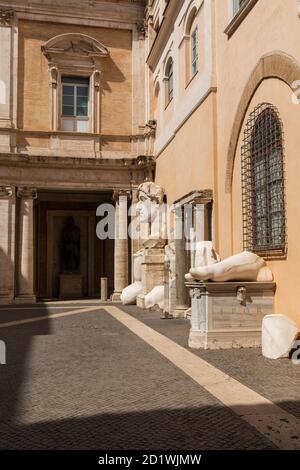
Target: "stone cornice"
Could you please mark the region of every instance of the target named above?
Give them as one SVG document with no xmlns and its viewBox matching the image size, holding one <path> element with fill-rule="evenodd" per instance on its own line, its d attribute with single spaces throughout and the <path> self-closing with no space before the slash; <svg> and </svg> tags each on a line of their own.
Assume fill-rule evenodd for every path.
<svg viewBox="0 0 300 470">
<path fill-rule="evenodd" d="M 0 156 L 0 166 L 22 167 L 45 168 L 64 168 L 69 169 L 71 168 L 96 170 L 102 168 L 106 170 L 119 170 L 127 171 L 131 170 L 142 171 L 147 170 L 149 166 L 149 161 L 138 158 L 122 158 L 118 159 L 100 158 L 91 158 L 69 157 L 30 156 L 25 154 L 6 153 L 8 154 L 1 153 Z"/>
<path fill-rule="evenodd" d="M 181 206 L 188 204 L 196 205 L 197 204 L 205 204 L 209 203 L 213 201 L 213 190 L 211 189 L 205 189 L 203 190 L 197 190 L 193 191 L 178 199 L 174 202 L 174 205 Z"/>
<path fill-rule="evenodd" d="M 57 18 L 57 20 L 62 19 L 67 23 L 79 20 L 83 22 L 88 21 L 95 22 L 99 21 L 112 22 L 119 28 L 126 27 L 130 24 L 135 28 L 136 23 L 143 20 L 144 16 L 145 4 L 145 0 L 119 0 L 115 2 L 104 0 L 91 0 L 83 2 L 80 0 L 76 0 L 56 2 L 49 0 L 42 0 L 28 1 L 24 6 L 24 1 L 20 0 L 7 1 L 2 3 L 0 8 L 4 10 L 15 10 L 17 17 L 24 18 L 36 17 L 40 21 Z"/>
<path fill-rule="evenodd" d="M 164 18 L 161 25 L 146 61 L 152 71 L 154 70 L 157 64 L 160 57 L 162 51 L 165 46 L 168 39 L 170 35 L 173 30 L 173 26 L 174 20 L 177 16 L 185 0 L 170 0 L 165 10 L 164 14 Z"/>
</svg>

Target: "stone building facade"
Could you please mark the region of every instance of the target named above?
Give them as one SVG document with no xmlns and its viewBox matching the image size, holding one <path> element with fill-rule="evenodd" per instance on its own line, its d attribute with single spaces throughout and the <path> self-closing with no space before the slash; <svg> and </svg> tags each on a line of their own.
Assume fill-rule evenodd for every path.
<svg viewBox="0 0 300 470">
<path fill-rule="evenodd" d="M 276 280 L 275 311 L 285 313 L 300 323 L 297 301 L 300 255 L 297 238 L 300 208 L 298 145 L 300 59 L 299 0 L 267 0 L 101 0 L 77 1 L 6 0 L 0 2 L 0 208 L 1 215 L 0 250 L 0 302 L 22 302 L 42 298 L 56 298 L 60 291 L 61 258 L 60 237 L 67 219 L 72 217 L 81 234 L 80 268 L 82 296 L 99 295 L 99 277 L 108 276 L 110 293 L 116 299 L 131 277 L 132 255 L 137 251 L 138 243 L 128 240 L 101 241 L 95 236 L 96 210 L 100 202 L 113 202 L 126 223 L 125 206 L 135 201 L 137 185 L 149 177 L 165 189 L 168 203 L 180 207 L 191 205 L 198 241 L 210 239 L 222 259 L 247 248 L 267 259 Z M 191 254 L 185 251 L 185 240 L 176 240 L 176 310 L 179 315 L 190 304 L 184 284 L 184 274 L 193 261 Z"/>
<path fill-rule="evenodd" d="M 298 301 L 298 289 L 300 254 L 298 240 L 300 205 L 299 183 L 300 169 L 297 153 L 299 146 L 299 134 L 297 127 L 300 115 L 299 97 L 300 59 L 299 1 L 269 0 L 182 0 L 176 1 L 148 0 L 148 16 L 153 32 L 154 40 L 147 62 L 152 74 L 152 92 L 153 114 L 157 120 L 157 130 L 154 151 L 156 162 L 156 181 L 165 188 L 169 203 L 195 202 L 195 194 L 209 191 L 212 211 L 204 211 L 201 226 L 211 228 L 202 230 L 201 239 L 212 239 L 214 247 L 223 259 L 245 249 L 256 252 L 266 259 L 273 272 L 277 287 L 275 298 L 275 313 L 284 313 L 300 324 Z M 205 202 L 198 199 L 198 205 L 206 207 Z"/>
<path fill-rule="evenodd" d="M 96 237 L 97 207 L 102 203 L 114 203 L 118 213 L 126 210 L 123 220 L 127 218 L 127 210 L 124 204 L 134 200 L 136 188 L 153 170 L 151 146 L 153 130 L 146 126 L 147 118 L 145 55 L 144 2 L 140 0 L 102 1 L 15 1 L 0 3 L 0 206 L 1 220 L 0 243 L 0 302 L 31 302 L 38 298 L 57 298 L 64 289 L 61 283 L 63 247 L 76 253 L 75 226 L 80 230 L 80 254 L 74 268 L 78 275 L 68 281 L 74 284 L 73 290 L 85 297 L 99 295 L 100 277 L 108 277 L 109 293 L 118 295 L 129 282 L 131 245 L 127 240 L 100 240 Z M 64 227 L 73 218 L 73 226 L 62 240 Z M 68 269 L 72 271 L 72 261 Z"/>
</svg>

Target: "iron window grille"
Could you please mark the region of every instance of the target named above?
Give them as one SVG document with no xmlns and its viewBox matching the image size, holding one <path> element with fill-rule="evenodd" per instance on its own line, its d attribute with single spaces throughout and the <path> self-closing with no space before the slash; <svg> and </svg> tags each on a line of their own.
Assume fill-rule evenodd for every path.
<svg viewBox="0 0 300 470">
<path fill-rule="evenodd" d="M 257 106 L 250 115 L 245 127 L 242 151 L 242 193 L 244 249 L 254 252 L 266 258 L 284 257 L 286 253 L 286 225 L 285 202 L 284 167 L 284 148 L 282 123 L 277 108 L 269 103 L 264 103 Z"/>
</svg>

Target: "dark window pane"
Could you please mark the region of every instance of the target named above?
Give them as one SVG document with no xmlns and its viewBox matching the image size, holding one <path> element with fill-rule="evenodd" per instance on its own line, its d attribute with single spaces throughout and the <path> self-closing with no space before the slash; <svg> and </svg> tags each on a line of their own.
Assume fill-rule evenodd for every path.
<svg viewBox="0 0 300 470">
<path fill-rule="evenodd" d="M 83 97 L 77 96 L 77 106 L 82 106 L 87 107 L 88 105 L 88 97 Z"/>
<path fill-rule="evenodd" d="M 88 116 L 88 108 L 86 107 L 81 106 L 77 106 L 77 116 Z"/>
<path fill-rule="evenodd" d="M 63 106 L 63 115 L 66 116 L 73 116 L 74 114 L 74 107 L 72 106 Z"/>
<path fill-rule="evenodd" d="M 80 84 L 78 85 L 82 84 L 89 85 L 89 78 L 85 77 L 77 77 L 71 76 L 69 77 L 65 76 L 63 77 L 62 78 L 62 83 L 65 83 Z"/>
<path fill-rule="evenodd" d="M 77 86 L 77 95 L 80 96 L 88 97 L 88 91 L 89 91 L 88 87 L 83 87 Z"/>
<path fill-rule="evenodd" d="M 69 95 L 74 96 L 74 90 L 75 90 L 73 86 L 68 86 L 64 85 L 63 88 L 63 95 Z"/>
<path fill-rule="evenodd" d="M 73 106 L 74 104 L 74 98 L 73 96 L 65 95 L 63 97 L 63 105 Z"/>
</svg>

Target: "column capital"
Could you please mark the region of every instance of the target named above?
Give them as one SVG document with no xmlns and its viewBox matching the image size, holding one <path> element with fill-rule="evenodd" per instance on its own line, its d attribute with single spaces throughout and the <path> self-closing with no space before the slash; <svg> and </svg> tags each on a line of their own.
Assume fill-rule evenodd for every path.
<svg viewBox="0 0 300 470">
<path fill-rule="evenodd" d="M 14 10 L 9 8 L 0 8 L 0 26 L 10 26 L 11 24 L 11 22 L 14 16 Z"/>
<path fill-rule="evenodd" d="M 131 191 L 129 190 L 125 190 L 119 189 L 121 190 L 114 190 L 113 197 L 113 201 L 117 202 L 118 201 L 120 197 L 126 197 L 129 201 L 131 198 Z"/>
<path fill-rule="evenodd" d="M 36 188 L 28 187 L 20 187 L 19 189 L 18 187 L 17 194 L 18 198 L 27 199 L 36 199 L 37 197 L 37 190 Z"/>
<path fill-rule="evenodd" d="M 13 190 L 11 186 L 0 186 L 0 199 L 8 199 L 12 196 L 13 192 Z"/>
</svg>

